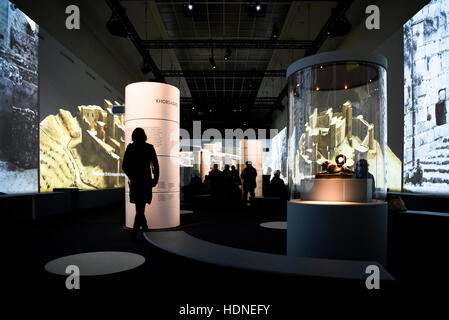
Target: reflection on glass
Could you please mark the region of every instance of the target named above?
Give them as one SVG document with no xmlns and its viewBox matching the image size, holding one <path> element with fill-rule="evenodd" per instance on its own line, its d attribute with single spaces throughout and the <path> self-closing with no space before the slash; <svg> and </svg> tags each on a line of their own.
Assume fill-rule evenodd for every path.
<svg viewBox="0 0 449 320">
<path fill-rule="evenodd" d="M 357 178 L 372 179 L 375 190 L 375 197 L 382 198 L 386 195 L 386 172 L 385 174 L 387 152 L 386 133 L 386 68 L 378 63 L 359 60 L 344 61 L 341 57 L 336 63 L 326 57 L 325 61 L 303 65 L 289 76 L 289 125 L 288 130 L 289 152 L 289 163 L 288 168 L 290 189 L 292 198 L 299 198 L 301 181 L 305 179 L 325 178 Z M 361 175 L 362 167 L 368 171 Z"/>
</svg>

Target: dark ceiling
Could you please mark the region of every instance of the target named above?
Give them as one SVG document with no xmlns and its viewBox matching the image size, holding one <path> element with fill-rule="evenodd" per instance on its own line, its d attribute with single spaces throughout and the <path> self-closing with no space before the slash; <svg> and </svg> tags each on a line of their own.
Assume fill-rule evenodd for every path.
<svg viewBox="0 0 449 320">
<path fill-rule="evenodd" d="M 333 36 L 337 23 L 341 22 L 353 1 L 260 1 L 261 9 L 259 13 L 255 9 L 256 1 L 193 1 L 194 8 L 190 13 L 186 8 L 187 1 L 150 1 L 156 6 L 166 32 L 166 38 L 152 38 L 148 25 L 147 7 L 149 1 L 129 0 L 105 0 L 111 9 L 121 16 L 121 20 L 128 30 L 129 37 L 144 58 L 151 62 L 146 65 L 152 72 L 147 73 L 148 79 L 173 83 L 183 80 L 187 83 L 188 89 L 181 97 L 181 127 L 188 129 L 194 120 L 202 120 L 202 127 L 227 128 L 267 128 L 271 125 L 273 111 L 285 108 L 286 83 L 285 70 L 291 62 L 306 55 L 316 53 L 327 38 Z M 177 67 L 162 69 L 161 65 L 167 51 L 172 49 L 177 59 Z M 230 50 L 229 60 L 224 60 L 225 50 Z M 217 68 L 212 69 L 210 59 L 212 55 Z M 277 38 L 273 39 L 273 32 L 277 33 Z M 160 57 L 155 57 L 156 49 Z M 160 58 L 159 66 L 155 62 Z M 284 58 L 288 52 L 289 58 Z"/>
</svg>

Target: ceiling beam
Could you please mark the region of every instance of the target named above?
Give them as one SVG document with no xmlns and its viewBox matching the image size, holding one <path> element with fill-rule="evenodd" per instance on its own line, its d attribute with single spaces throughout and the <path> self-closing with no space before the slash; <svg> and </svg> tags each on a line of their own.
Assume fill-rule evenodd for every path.
<svg viewBox="0 0 449 320">
<path fill-rule="evenodd" d="M 192 109 L 193 106 L 195 111 L 202 110 L 207 113 L 211 108 L 215 111 L 223 110 L 228 111 L 237 112 L 234 114 L 241 114 L 241 112 L 246 112 L 250 109 L 262 109 L 271 110 L 277 98 L 278 97 L 267 97 L 257 98 L 254 100 L 250 100 L 243 98 L 232 98 L 224 99 L 220 105 L 216 105 L 216 101 L 210 103 L 206 100 L 202 100 L 202 103 L 198 104 L 194 102 L 194 98 L 190 97 L 181 97 L 181 109 L 184 110 Z"/>
<path fill-rule="evenodd" d="M 141 55 L 144 61 L 146 61 L 155 77 L 155 80 L 161 82 L 166 82 L 164 77 L 161 73 L 151 56 L 147 49 L 142 45 L 142 40 L 138 34 L 134 26 L 127 15 L 125 10 L 120 4 L 120 0 L 105 0 L 112 12 L 119 20 L 122 25 L 125 29 L 128 35 L 128 37 Z"/>
<path fill-rule="evenodd" d="M 243 5 L 247 5 L 252 1 L 233 0 L 229 0 L 223 1 L 194 1 L 194 4 L 221 5 L 226 4 Z M 184 5 L 189 1 L 183 0 L 176 1 L 160 0 L 155 0 L 153 1 L 159 5 Z M 278 0 L 274 1 L 260 1 L 260 4 L 273 6 L 278 5 L 288 5 L 294 1 L 290 0 Z M 331 1 L 327 0 L 299 0 L 299 2 L 337 2 L 338 0 Z M 121 2 L 143 2 L 149 0 L 121 0 Z"/>
<path fill-rule="evenodd" d="M 265 103 L 267 104 L 274 103 L 272 102 L 276 101 L 277 97 L 258 97 L 253 100 L 250 101 L 252 101 L 259 104 Z M 181 97 L 180 100 L 181 100 L 181 104 L 188 103 L 192 103 L 194 102 L 194 98 L 192 97 Z M 229 100 L 242 103 L 243 104 L 244 104 L 245 98 L 229 98 Z"/>
<path fill-rule="evenodd" d="M 322 28 L 310 47 L 306 52 L 304 56 L 305 57 L 312 55 L 318 52 L 319 48 L 322 46 L 325 41 L 329 36 L 329 32 L 332 27 L 338 19 L 342 18 L 353 2 L 353 0 L 345 0 L 338 2 L 337 7 L 333 10 L 331 15 L 328 19 L 325 24 Z M 282 100 L 287 96 L 288 90 L 288 81 L 279 94 L 275 106 L 272 111 L 268 115 L 268 117 L 271 117 L 272 113 L 279 108 L 282 104 Z"/>
<path fill-rule="evenodd" d="M 172 49 L 181 48 L 185 49 L 200 48 L 210 49 L 208 48 L 232 48 L 255 49 L 287 49 L 291 50 L 300 49 L 308 50 L 312 45 L 314 41 L 308 40 L 248 40 L 235 39 L 231 40 L 209 40 L 187 39 L 171 39 L 169 40 L 148 40 L 142 41 L 142 45 L 147 49 Z"/>
<path fill-rule="evenodd" d="M 317 53 L 319 49 L 323 44 L 325 40 L 329 37 L 330 31 L 335 24 L 335 22 L 344 17 L 346 12 L 352 4 L 354 0 L 346 0 L 338 2 L 337 7 L 333 10 L 331 15 L 322 28 L 317 36 L 313 41 L 312 45 L 306 50 L 305 56 L 308 56 Z"/>
<path fill-rule="evenodd" d="M 285 78 L 286 70 L 253 70 L 243 71 L 221 70 L 212 70 L 208 71 L 196 70 L 161 70 L 161 74 L 165 77 L 173 77 L 196 78 L 235 78 L 247 78 L 260 77 L 258 78 L 267 77 L 280 77 Z"/>
</svg>

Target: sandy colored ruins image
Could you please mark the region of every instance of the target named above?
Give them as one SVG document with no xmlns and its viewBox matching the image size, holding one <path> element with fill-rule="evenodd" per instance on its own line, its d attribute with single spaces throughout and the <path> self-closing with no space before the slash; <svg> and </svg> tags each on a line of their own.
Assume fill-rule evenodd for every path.
<svg viewBox="0 0 449 320">
<path fill-rule="evenodd" d="M 40 124 L 40 192 L 52 191 L 53 188 L 65 188 L 94 189 L 124 187 L 124 178 L 121 168 L 121 159 L 124 153 L 125 143 L 125 136 L 124 115 L 113 115 L 112 110 L 113 104 L 107 100 L 104 100 L 104 108 L 94 105 L 78 106 L 78 113 L 75 117 L 68 111 L 60 109 L 57 115 L 48 115 Z"/>
</svg>

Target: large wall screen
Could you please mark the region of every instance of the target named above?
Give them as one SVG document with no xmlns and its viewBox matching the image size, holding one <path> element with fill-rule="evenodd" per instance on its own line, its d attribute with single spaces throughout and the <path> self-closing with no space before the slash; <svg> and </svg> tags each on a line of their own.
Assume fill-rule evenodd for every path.
<svg viewBox="0 0 449 320">
<path fill-rule="evenodd" d="M 403 189 L 410 191 L 449 194 L 449 119 L 448 115 L 449 79 L 449 0 L 432 0 L 404 25 L 404 123 L 404 164 Z"/>
<path fill-rule="evenodd" d="M 56 188 L 78 188 L 82 190 L 89 190 L 120 187 L 124 187 L 124 175 L 121 169 L 121 161 L 125 148 L 125 136 L 124 115 L 115 115 L 112 111 L 113 104 L 122 104 L 123 100 L 120 93 L 115 91 L 101 76 L 74 55 L 49 34 L 41 29 L 40 33 L 41 37 L 39 52 L 39 71 L 40 81 L 39 85 L 40 123 L 39 128 L 40 178 L 40 192 L 49 192 Z"/>
<path fill-rule="evenodd" d="M 7 0 L 0 0 L 0 193 L 8 194 L 34 192 L 38 192 L 38 176 L 39 154 L 38 143 L 39 121 L 38 96 L 38 26 L 22 12 Z"/>
</svg>

